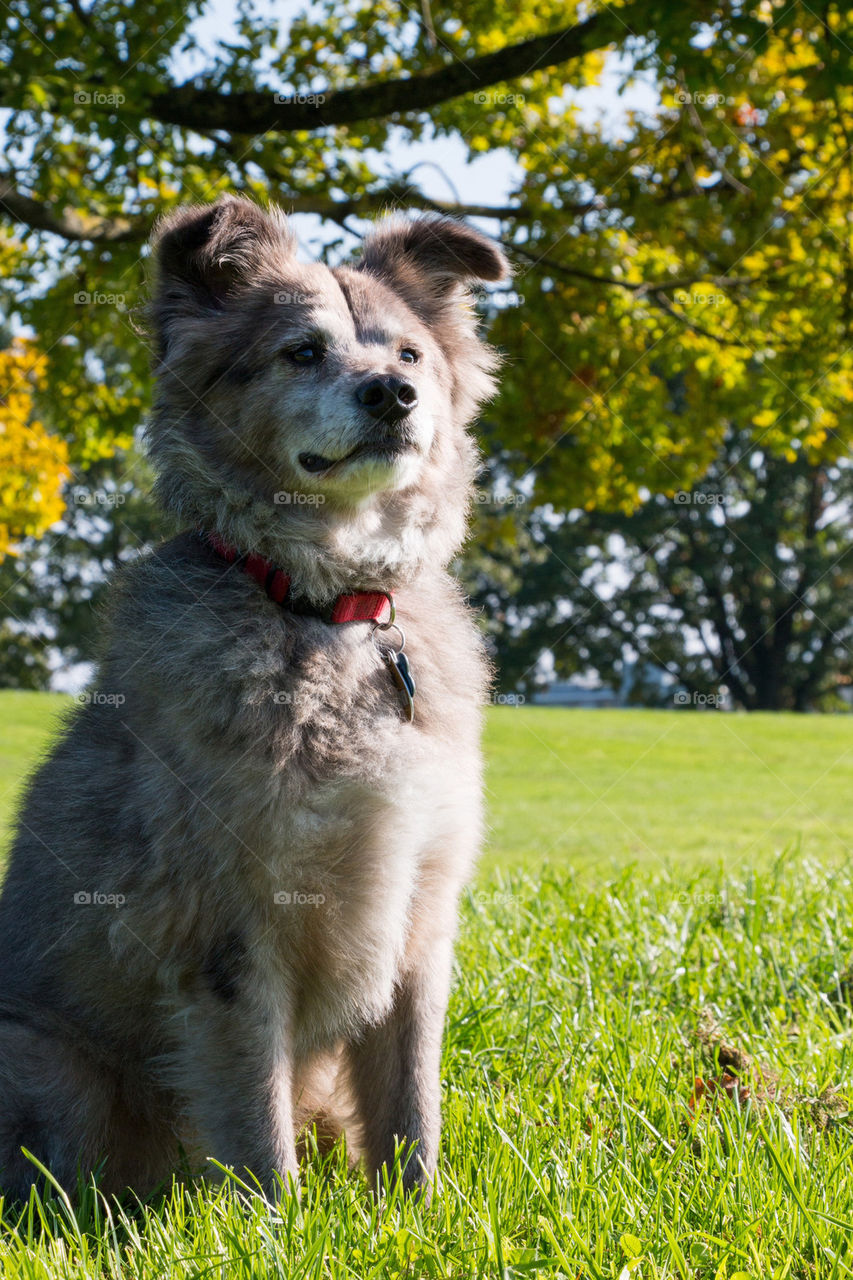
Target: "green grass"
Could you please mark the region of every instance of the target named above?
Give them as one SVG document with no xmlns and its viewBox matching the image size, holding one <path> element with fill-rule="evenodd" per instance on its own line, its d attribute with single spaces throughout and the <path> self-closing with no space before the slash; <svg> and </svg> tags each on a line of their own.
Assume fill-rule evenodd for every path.
<svg viewBox="0 0 853 1280">
<path fill-rule="evenodd" d="M 277 1217 L 222 1190 L 179 1191 L 134 1212 L 91 1200 L 75 1218 L 57 1202 L 7 1219 L 0 1246 L 3 1275 L 19 1277 L 314 1277 L 332 1280 L 410 1277 L 572 1277 L 817 1280 L 853 1274 L 853 1013 L 845 973 L 853 958 L 853 897 L 847 852 L 853 839 L 853 797 L 847 761 L 853 721 L 838 719 L 499 709 L 489 715 L 488 740 L 492 841 L 479 881 L 465 903 L 444 1059 L 445 1118 L 440 1187 L 429 1209 L 391 1197 L 378 1206 L 340 1162 L 309 1161 L 300 1198 L 288 1200 Z M 3 761 L 11 782 L 39 749 L 38 722 L 56 703 L 2 695 Z M 742 1083 L 723 1079 L 734 1054 Z"/>
<path fill-rule="evenodd" d="M 57 725 L 58 714 L 69 702 L 67 696 L 14 691 L 1 691 L 0 696 L 0 845 L 4 844 L 23 780 L 35 764 Z"/>
<path fill-rule="evenodd" d="M 634 860 L 654 869 L 740 864 L 765 865 L 774 854 L 801 843 L 811 856 L 835 862 L 853 854 L 853 717 L 751 715 L 642 711 L 569 711 L 526 707 L 493 709 L 488 715 L 486 737 L 490 831 L 482 872 L 499 868 L 535 871 L 544 859 L 597 876 Z M 36 761 L 68 700 L 58 695 L 0 692 L 0 844 L 10 821 L 22 778 Z"/>
<path fill-rule="evenodd" d="M 833 860 L 853 854 L 853 717 L 649 711 L 570 711 L 526 707 L 494 710 L 489 717 L 487 736 L 492 831 L 488 863 L 534 869 L 544 857 L 559 864 L 593 869 L 636 860 L 654 868 L 741 862 L 766 864 L 769 856 L 800 841 L 812 855 Z"/>
</svg>

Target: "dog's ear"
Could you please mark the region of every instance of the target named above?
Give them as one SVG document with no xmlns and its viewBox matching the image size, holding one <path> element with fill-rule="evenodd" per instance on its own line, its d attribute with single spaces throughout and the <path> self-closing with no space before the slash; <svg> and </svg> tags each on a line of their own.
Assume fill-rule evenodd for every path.
<svg viewBox="0 0 853 1280">
<path fill-rule="evenodd" d="M 258 276 L 262 266 L 273 267 L 293 253 L 294 240 L 283 215 L 276 209 L 266 212 L 244 197 L 224 196 L 212 205 L 183 207 L 165 216 L 156 227 L 151 239 L 154 279 L 151 312 L 161 340 L 166 343 L 170 324 L 175 320 L 206 311 L 221 309 L 231 294 Z"/>
<path fill-rule="evenodd" d="M 402 296 L 411 308 L 429 322 L 434 316 L 436 306 L 459 297 L 459 286 L 472 281 L 498 281 L 510 275 L 509 263 L 494 242 L 456 219 L 441 215 L 432 215 L 412 220 L 393 218 L 379 224 L 365 242 L 359 268 L 382 280 Z"/>
</svg>

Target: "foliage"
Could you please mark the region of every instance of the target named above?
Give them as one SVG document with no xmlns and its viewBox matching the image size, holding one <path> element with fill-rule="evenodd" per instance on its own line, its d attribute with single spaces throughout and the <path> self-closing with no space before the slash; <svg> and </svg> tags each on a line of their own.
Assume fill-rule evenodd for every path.
<svg viewBox="0 0 853 1280">
<path fill-rule="evenodd" d="M 39 536 L 59 518 L 64 506 L 60 488 L 68 473 L 66 442 L 50 435 L 35 415 L 34 396 L 45 375 L 46 359 L 28 344 L 19 341 L 0 353 L 0 558 L 13 551 L 15 543 L 27 536 Z"/>
<path fill-rule="evenodd" d="M 390 173 L 386 149 L 392 138 L 454 138 L 474 157 L 501 147 L 516 159 L 520 177 L 496 224 L 517 258 L 524 306 L 502 306 L 494 329 L 513 359 L 497 414 L 504 440 L 535 473 L 539 494 L 562 505 L 634 505 L 645 489 L 668 493 L 693 483 L 711 462 L 733 415 L 749 403 L 752 428 L 767 448 L 833 458 L 850 443 L 852 272 L 849 222 L 853 88 L 847 69 L 853 17 L 845 6 L 759 1 L 749 6 L 651 5 L 596 11 L 582 20 L 554 0 L 533 10 L 509 5 L 432 6 L 427 25 L 392 4 L 329 3 L 306 10 L 287 32 L 245 0 L 235 34 L 202 51 L 194 21 L 204 5 L 114 3 L 88 10 L 70 0 L 33 8 L 18 0 L 3 11 L 9 159 L 29 162 L 30 187 L 4 196 L 21 229 L 22 270 L 7 287 L 7 304 L 32 324 L 49 356 L 57 410 L 80 449 L 132 430 L 145 397 L 146 379 L 125 309 L 140 294 L 140 248 L 155 214 L 187 198 L 208 199 L 230 186 L 341 222 L 387 203 L 428 206 L 413 168 Z M 650 118 L 631 116 L 624 137 L 581 119 L 570 92 L 596 81 L 605 49 L 624 49 L 628 76 L 642 73 L 659 84 L 662 105 Z M 494 83 L 502 67 L 535 65 L 533 56 L 504 56 L 552 30 L 553 65 Z M 469 89 L 430 103 L 429 74 L 470 63 Z M 386 110 L 391 87 L 410 82 L 413 106 L 395 117 Z M 262 105 L 273 126 L 259 133 L 234 127 L 234 103 L 253 121 Z M 57 250 L 38 230 L 43 223 L 65 237 L 61 273 L 52 268 Z M 194 78 L 168 92 L 182 64 L 200 68 Z"/>
<path fill-rule="evenodd" d="M 63 669 L 95 660 L 110 576 L 119 564 L 141 553 L 143 549 L 171 531 L 166 516 L 156 511 L 147 495 L 150 485 L 150 470 L 145 459 L 133 447 L 75 469 L 73 485 L 68 485 L 58 513 L 61 517 L 47 541 L 33 538 L 23 540 L 15 557 L 0 561 L 0 687 L 45 688 L 60 657 Z"/>
<path fill-rule="evenodd" d="M 469 586 L 488 619 L 504 688 L 535 687 L 543 655 L 550 654 L 561 677 L 591 668 L 618 686 L 633 669 L 651 666 L 669 673 L 691 703 L 715 706 L 730 700 L 744 709 L 803 710 L 839 705 L 835 689 L 851 683 L 853 634 L 853 543 L 850 531 L 853 473 L 845 459 L 834 465 L 811 462 L 800 452 L 789 458 L 753 446 L 749 430 L 731 431 L 700 485 L 669 498 L 658 494 L 629 515 L 592 511 L 559 518 L 541 509 L 525 517 L 526 504 L 512 509 L 521 533 L 478 538 L 466 569 Z M 496 520 L 496 510 L 484 506 L 481 519 L 487 527 Z"/>
<path fill-rule="evenodd" d="M 6 107 L 6 169 L 0 169 L 0 210 L 7 218 L 6 252 L 15 264 L 0 288 L 5 318 L 35 334 L 47 366 L 42 418 L 65 439 L 78 472 L 131 445 L 149 394 L 149 353 L 131 318 L 143 291 L 145 239 L 156 216 L 178 203 L 236 189 L 320 217 L 339 230 L 329 256 L 342 252 L 371 216 L 386 208 L 436 208 L 483 219 L 518 265 L 513 288 L 494 292 L 489 305 L 491 334 L 508 354 L 503 390 L 492 411 L 490 442 L 530 499 L 527 509 L 630 511 L 699 484 L 732 431 L 745 432 L 764 453 L 820 469 L 848 453 L 853 432 L 853 250 L 850 223 L 853 122 L 853 14 L 848 6 L 767 0 L 607 5 L 472 3 L 464 8 L 434 2 L 417 14 L 390 1 L 332 0 L 306 8 L 287 29 L 254 0 L 241 0 L 234 31 L 203 39 L 208 3 L 53 0 L 47 6 L 14 0 L 0 10 L 1 105 Z M 405 143 L 433 139 L 455 144 L 470 161 L 499 149 L 513 162 L 510 197 L 499 207 L 429 197 Z M 660 102 L 618 124 L 580 112 L 576 91 L 596 83 L 615 50 L 624 84 L 641 77 L 654 87 Z M 490 528 L 505 562 L 531 548 L 536 533 L 506 518 Z"/>
</svg>

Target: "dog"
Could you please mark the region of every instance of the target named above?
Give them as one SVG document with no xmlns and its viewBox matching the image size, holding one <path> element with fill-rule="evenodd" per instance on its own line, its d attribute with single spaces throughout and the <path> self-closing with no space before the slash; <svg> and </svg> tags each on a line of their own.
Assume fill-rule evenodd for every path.
<svg viewBox="0 0 853 1280">
<path fill-rule="evenodd" d="M 498 358 L 481 340 L 465 286 L 506 276 L 506 258 L 488 238 L 447 216 L 393 217 L 377 222 L 354 266 L 302 264 L 285 217 L 238 196 L 167 215 L 153 235 L 150 315 L 157 389 L 147 433 L 157 498 L 186 530 L 124 568 L 113 585 L 97 676 L 27 788 L 0 902 L 0 1187 L 8 1199 L 27 1197 L 42 1163 L 64 1187 L 95 1173 L 104 1192 L 156 1189 L 181 1168 L 222 1176 L 220 1165 L 273 1199 L 297 1179 L 300 1126 L 342 1113 L 349 1142 L 375 1185 L 394 1169 L 406 1190 L 430 1195 L 440 1136 L 440 1059 L 459 895 L 471 873 L 483 832 L 479 730 L 491 674 L 473 620 L 447 567 L 463 542 L 478 453 L 466 429 L 494 387 Z"/>
</svg>

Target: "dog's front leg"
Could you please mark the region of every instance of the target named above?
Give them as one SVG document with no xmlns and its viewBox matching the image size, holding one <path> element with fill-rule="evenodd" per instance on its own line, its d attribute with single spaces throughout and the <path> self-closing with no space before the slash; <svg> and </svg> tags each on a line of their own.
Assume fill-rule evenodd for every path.
<svg viewBox="0 0 853 1280">
<path fill-rule="evenodd" d="M 368 1172 L 374 1180 L 384 1166 L 391 1170 L 397 1141 L 415 1147 L 403 1154 L 402 1186 L 408 1191 L 422 1189 L 428 1198 L 436 1165 L 441 1125 L 440 1102 L 440 1064 L 442 1035 L 448 999 L 452 958 L 452 941 L 441 937 L 398 982 L 391 1011 L 381 1022 L 366 1029 L 349 1047 L 351 1082 L 359 1114 Z"/>
<path fill-rule="evenodd" d="M 188 1010 L 178 1011 L 177 1020 L 182 1029 L 178 1058 L 178 1088 L 186 1099 L 191 1127 L 201 1145 L 201 1154 L 231 1168 L 253 1187 L 259 1182 L 266 1196 L 274 1201 L 281 1193 L 278 1177 L 286 1185 L 298 1175 L 292 1104 L 293 1070 L 287 1009 L 271 997 L 265 1000 L 262 982 L 233 981 L 228 971 L 233 959 L 219 953 L 206 968 L 203 985 Z"/>
</svg>

